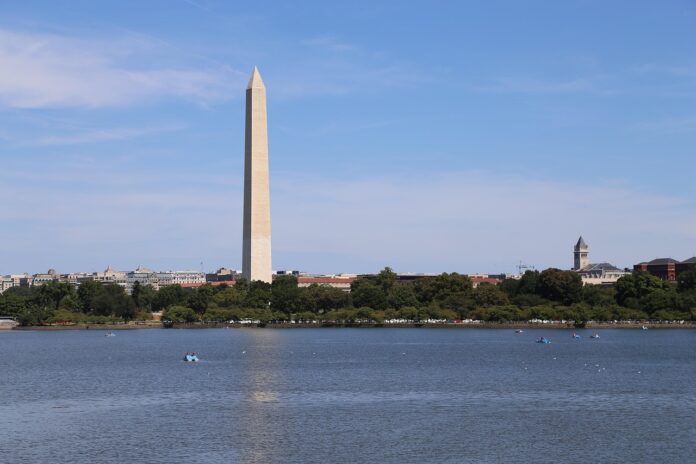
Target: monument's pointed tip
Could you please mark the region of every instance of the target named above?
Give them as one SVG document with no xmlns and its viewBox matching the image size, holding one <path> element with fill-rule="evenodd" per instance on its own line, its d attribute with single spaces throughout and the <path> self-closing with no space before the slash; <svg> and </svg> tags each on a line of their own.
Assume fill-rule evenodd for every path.
<svg viewBox="0 0 696 464">
<path fill-rule="evenodd" d="M 254 66 L 254 68 L 248 84 L 247 89 L 258 88 L 263 88 L 265 87 L 257 66 Z"/>
</svg>

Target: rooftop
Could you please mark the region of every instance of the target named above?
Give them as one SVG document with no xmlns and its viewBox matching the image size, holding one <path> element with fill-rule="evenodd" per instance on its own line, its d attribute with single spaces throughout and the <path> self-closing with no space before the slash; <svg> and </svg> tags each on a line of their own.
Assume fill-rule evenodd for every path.
<svg viewBox="0 0 696 464">
<path fill-rule="evenodd" d="M 622 270 L 613 265 L 605 262 L 606 263 L 593 263 L 589 264 L 581 269 L 580 270 L 581 272 L 604 271 L 620 271 Z"/>
</svg>

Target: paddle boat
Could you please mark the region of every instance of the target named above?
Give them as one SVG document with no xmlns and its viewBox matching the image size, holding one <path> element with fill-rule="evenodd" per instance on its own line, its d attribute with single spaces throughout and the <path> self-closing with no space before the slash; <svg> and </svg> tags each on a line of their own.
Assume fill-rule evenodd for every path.
<svg viewBox="0 0 696 464">
<path fill-rule="evenodd" d="M 573 333 L 572 336 L 573 339 L 578 339 L 582 338 L 581 336 L 575 333 Z"/>
<path fill-rule="evenodd" d="M 111 331 L 110 331 L 105 334 L 106 337 L 113 337 L 116 335 Z"/>
<path fill-rule="evenodd" d="M 648 330 L 648 327 L 644 325 L 640 328 L 643 330 Z"/>
<path fill-rule="evenodd" d="M 597 333 L 593 333 L 590 337 L 592 339 L 599 339 L 600 337 L 601 336 Z"/>
<path fill-rule="evenodd" d="M 515 333 L 519 334 L 525 332 L 521 329 L 517 329 L 516 331 L 515 329 Z"/>
<path fill-rule="evenodd" d="M 196 353 L 186 353 L 183 358 L 183 361 L 188 362 L 199 362 L 199 359 Z"/>
<path fill-rule="evenodd" d="M 551 343 L 550 339 L 547 338 L 542 336 L 536 340 L 536 343 L 546 344 L 550 344 Z"/>
</svg>

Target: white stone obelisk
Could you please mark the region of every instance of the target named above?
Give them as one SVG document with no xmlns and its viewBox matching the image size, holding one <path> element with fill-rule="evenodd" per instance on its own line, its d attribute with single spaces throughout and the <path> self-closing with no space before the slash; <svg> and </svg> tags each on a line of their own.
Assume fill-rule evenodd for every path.
<svg viewBox="0 0 696 464">
<path fill-rule="evenodd" d="M 245 167 L 244 200 L 243 248 L 243 261 L 242 272 L 244 277 L 250 281 L 261 281 L 272 283 L 270 202 L 266 97 L 265 87 L 257 68 L 255 66 L 246 91 Z"/>
</svg>

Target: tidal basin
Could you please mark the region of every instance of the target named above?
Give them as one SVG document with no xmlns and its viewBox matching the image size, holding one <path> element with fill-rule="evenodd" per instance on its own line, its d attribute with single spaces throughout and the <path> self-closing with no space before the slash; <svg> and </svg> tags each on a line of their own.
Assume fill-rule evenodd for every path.
<svg viewBox="0 0 696 464">
<path fill-rule="evenodd" d="M 377 329 L 241 329 L 120 331 L 107 338 L 104 331 L 11 331 L 0 333 L 0 450 L 0 462 L 17 463 L 357 463 L 640 462 L 693 463 L 696 437 L 696 330 L 600 330 L 601 339 L 590 339 L 591 330 L 575 331 L 583 338 L 573 339 L 571 330 L 526 330 L 518 334 L 511 330 Z M 199 363 L 183 362 L 185 352 L 198 352 Z M 541 335 L 551 338 L 551 344 L 534 343 Z"/>
</svg>

